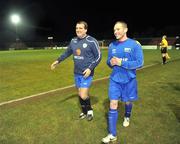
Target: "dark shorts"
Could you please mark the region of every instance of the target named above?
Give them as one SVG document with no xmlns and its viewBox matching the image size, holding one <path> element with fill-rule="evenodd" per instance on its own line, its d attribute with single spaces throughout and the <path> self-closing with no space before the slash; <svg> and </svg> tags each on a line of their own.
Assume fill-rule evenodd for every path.
<svg viewBox="0 0 180 144">
<path fill-rule="evenodd" d="M 163 47 L 165 48 L 161 48 L 161 53 L 167 53 L 167 47 Z"/>
</svg>

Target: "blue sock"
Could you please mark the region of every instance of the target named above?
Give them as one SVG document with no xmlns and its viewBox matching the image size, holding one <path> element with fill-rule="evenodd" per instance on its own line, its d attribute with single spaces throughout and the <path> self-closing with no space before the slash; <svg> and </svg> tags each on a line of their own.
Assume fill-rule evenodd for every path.
<svg viewBox="0 0 180 144">
<path fill-rule="evenodd" d="M 116 136 L 116 128 L 118 116 L 118 112 L 117 109 L 110 109 L 109 112 L 108 116 L 109 128 L 109 133 L 113 135 L 114 136 Z"/>
<path fill-rule="evenodd" d="M 131 115 L 132 107 L 132 103 L 128 104 L 125 104 L 125 117 L 130 117 Z"/>
</svg>

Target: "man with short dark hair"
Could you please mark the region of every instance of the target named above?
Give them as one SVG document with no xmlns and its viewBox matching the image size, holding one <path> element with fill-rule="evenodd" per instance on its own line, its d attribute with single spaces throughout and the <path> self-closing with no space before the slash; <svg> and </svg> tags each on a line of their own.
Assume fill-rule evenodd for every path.
<svg viewBox="0 0 180 144">
<path fill-rule="evenodd" d="M 89 93 L 89 88 L 91 85 L 94 73 L 96 66 L 100 63 L 101 59 L 101 54 L 100 50 L 99 45 L 96 39 L 89 35 L 87 35 L 88 24 L 84 21 L 78 21 L 76 25 L 76 34 L 77 36 L 73 38 L 72 39 L 67 49 L 56 61 L 52 63 L 51 68 L 52 70 L 60 63 L 64 60 L 71 55 L 73 55 L 74 67 L 74 76 L 75 84 L 78 90 L 80 105 L 81 103 L 82 112 L 79 117 L 81 119 L 87 118 L 88 121 L 91 121 L 93 118 L 93 111 L 90 100 Z"/>
</svg>

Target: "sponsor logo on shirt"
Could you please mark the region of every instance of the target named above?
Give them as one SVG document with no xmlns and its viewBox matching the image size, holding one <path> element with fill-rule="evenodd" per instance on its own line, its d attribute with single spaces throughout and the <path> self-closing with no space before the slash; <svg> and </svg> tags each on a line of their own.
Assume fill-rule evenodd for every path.
<svg viewBox="0 0 180 144">
<path fill-rule="evenodd" d="M 82 49 L 78 48 L 76 50 L 76 55 L 80 56 L 79 55 L 81 54 L 81 50 Z"/>
<path fill-rule="evenodd" d="M 128 61 L 128 58 L 122 58 L 122 61 Z"/>
<path fill-rule="evenodd" d="M 74 59 L 83 60 L 85 58 L 82 56 L 74 56 Z"/>
<path fill-rule="evenodd" d="M 124 52 L 130 53 L 131 52 L 131 48 L 124 48 Z"/>
</svg>

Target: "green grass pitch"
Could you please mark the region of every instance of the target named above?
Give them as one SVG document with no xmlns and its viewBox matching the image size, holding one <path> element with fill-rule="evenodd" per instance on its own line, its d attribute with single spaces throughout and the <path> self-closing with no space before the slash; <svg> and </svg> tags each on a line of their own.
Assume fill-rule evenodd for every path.
<svg viewBox="0 0 180 144">
<path fill-rule="evenodd" d="M 94 111 L 94 120 L 90 122 L 78 119 L 80 111 L 76 89 L 72 88 L 47 94 L 38 98 L 30 99 L 16 103 L 0 106 L 0 143 L 3 144 L 100 144 L 103 137 L 107 135 L 107 115 L 109 104 L 108 95 L 108 79 L 94 82 L 90 90 L 90 94 Z M 180 75 L 179 71 L 180 63 L 180 51 L 176 50 L 168 50 L 171 58 L 166 65 L 161 65 L 161 55 L 159 50 L 144 50 L 145 66 L 153 64 L 153 66 L 139 70 L 137 74 L 139 94 L 139 99 L 134 104 L 130 126 L 126 128 L 122 127 L 124 108 L 123 103 L 119 103 L 119 116 L 117 128 L 118 128 L 118 143 L 125 144 L 179 144 L 180 140 L 179 133 L 180 135 Z M 58 57 L 62 50 L 24 50 L 20 51 L 0 51 L 0 103 L 7 101 L 25 97 L 31 95 L 74 84 L 73 75 L 73 67 L 72 56 L 58 66 L 54 71 L 49 70 L 51 63 Z M 103 58 L 96 70 L 94 80 L 109 76 L 111 70 L 106 66 L 107 50 L 102 50 Z"/>
</svg>

